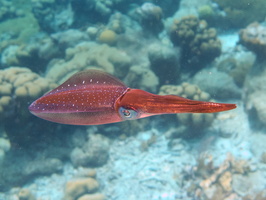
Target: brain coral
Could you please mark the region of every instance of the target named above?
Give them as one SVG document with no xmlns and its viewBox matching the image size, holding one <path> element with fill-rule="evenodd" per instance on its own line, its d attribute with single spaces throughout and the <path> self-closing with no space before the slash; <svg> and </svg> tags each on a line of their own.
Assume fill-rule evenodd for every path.
<svg viewBox="0 0 266 200">
<path fill-rule="evenodd" d="M 221 51 L 221 43 L 217 36 L 215 28 L 208 28 L 206 21 L 200 20 L 194 16 L 187 16 L 189 17 L 184 17 L 180 20 L 175 20 L 170 30 L 170 36 L 171 40 L 175 46 L 181 46 L 181 62 L 186 65 L 189 65 L 201 67 L 207 63 L 213 61 L 216 57 L 220 55 Z"/>
<path fill-rule="evenodd" d="M 62 83 L 66 79 L 76 72 L 88 68 L 96 67 L 104 70 L 109 73 L 114 74 L 118 77 L 124 77 L 129 69 L 130 63 L 131 63 L 131 59 L 125 52 L 121 51 L 117 48 L 111 47 L 105 44 L 99 44 L 92 42 L 83 42 L 73 48 L 68 48 L 66 51 L 66 55 L 65 59 L 53 60 L 49 63 L 48 69 L 46 73 L 46 77 L 51 79 L 57 82 Z"/>
</svg>

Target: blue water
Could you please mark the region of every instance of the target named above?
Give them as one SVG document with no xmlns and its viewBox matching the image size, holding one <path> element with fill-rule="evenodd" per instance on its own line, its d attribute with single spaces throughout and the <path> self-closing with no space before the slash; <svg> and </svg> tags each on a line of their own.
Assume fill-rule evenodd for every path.
<svg viewBox="0 0 266 200">
<path fill-rule="evenodd" d="M 215 0 L 183 0 L 147 1 L 111 0 L 107 1 L 87 0 L 44 1 L 0 0 L 0 200 L 104 200 L 202 200 L 233 200 L 261 200 L 266 198 L 266 159 L 265 68 L 266 42 L 265 9 L 266 3 L 261 0 L 235 2 Z M 132 96 L 121 107 L 119 102 L 130 94 L 128 87 L 143 90 L 150 93 L 162 95 L 176 95 L 192 100 L 236 104 L 236 109 L 214 113 L 186 113 L 150 116 L 154 105 L 158 103 L 159 99 L 152 101 L 150 96 Z M 99 74 L 87 77 L 76 77 L 61 86 L 68 79 L 78 72 L 89 69 L 96 69 L 104 71 L 112 76 Z M 28 109 L 29 104 L 59 86 L 46 101 L 38 101 L 32 116 Z M 156 112 L 160 114 L 167 100 L 160 100 L 162 104 L 157 107 Z M 172 106 L 167 112 L 180 112 L 180 109 Z M 50 110 L 56 110 L 56 114 L 38 114 Z M 65 114 L 74 107 L 77 113 Z M 76 87 L 83 91 L 77 93 Z M 91 93 L 87 90 L 97 90 Z"/>
</svg>

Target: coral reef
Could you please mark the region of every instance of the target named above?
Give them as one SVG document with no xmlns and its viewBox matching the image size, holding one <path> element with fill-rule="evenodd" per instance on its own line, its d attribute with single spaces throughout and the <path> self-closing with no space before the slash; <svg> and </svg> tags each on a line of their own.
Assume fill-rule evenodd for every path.
<svg viewBox="0 0 266 200">
<path fill-rule="evenodd" d="M 75 148 L 74 149 L 71 153 L 70 157 L 72 162 L 74 166 L 100 166 L 104 165 L 107 161 L 109 156 L 109 140 L 105 137 L 99 134 L 90 134 L 88 139 L 84 141 L 84 143 Z"/>
<path fill-rule="evenodd" d="M 216 2 L 225 14 L 223 15 L 219 24 L 227 27 L 240 28 L 246 26 L 251 23 L 255 21 L 263 21 L 265 17 L 265 13 L 264 9 L 266 5 L 266 2 L 262 0 L 256 0 L 252 1 L 246 0 L 239 1 L 223 0 L 214 0 L 212 1 Z"/>
<path fill-rule="evenodd" d="M 265 33 L 266 29 L 266 26 L 260 24 L 256 22 L 249 24 L 246 28 L 241 30 L 239 34 L 240 41 L 239 42 L 250 50 L 254 52 L 255 52 L 259 59 L 263 59 L 265 58 L 266 50 L 266 37 Z"/>
<path fill-rule="evenodd" d="M 49 64 L 48 69 L 46 73 L 46 77 L 53 80 L 58 83 L 61 83 L 76 72 L 80 71 L 85 69 L 94 67 L 102 69 L 109 73 L 114 74 L 118 77 L 125 77 L 128 71 L 131 62 L 131 58 L 125 53 L 114 47 L 110 47 L 105 44 L 99 44 L 92 42 L 84 42 L 79 44 L 73 48 L 68 48 L 66 51 L 66 55 L 65 59 L 60 59 L 52 60 Z"/>
<path fill-rule="evenodd" d="M 221 51 L 221 43 L 217 36 L 216 30 L 213 28 L 208 28 L 206 21 L 200 20 L 194 16 L 187 16 L 189 17 L 184 17 L 180 20 L 175 20 L 171 27 L 169 32 L 171 40 L 175 46 L 181 46 L 181 61 L 183 65 L 193 66 L 192 70 L 196 68 L 202 68 L 206 64 L 214 60 L 218 56 L 220 55 Z"/>
</svg>

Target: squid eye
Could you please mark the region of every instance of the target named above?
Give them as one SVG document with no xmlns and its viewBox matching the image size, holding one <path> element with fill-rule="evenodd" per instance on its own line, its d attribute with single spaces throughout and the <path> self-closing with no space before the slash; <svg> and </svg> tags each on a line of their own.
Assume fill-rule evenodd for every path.
<svg viewBox="0 0 266 200">
<path fill-rule="evenodd" d="M 138 114 L 137 111 L 136 111 L 132 109 L 127 109 L 123 107 L 120 107 L 119 109 L 119 113 L 122 119 L 125 120 L 131 120 L 136 119 L 138 118 Z"/>
</svg>

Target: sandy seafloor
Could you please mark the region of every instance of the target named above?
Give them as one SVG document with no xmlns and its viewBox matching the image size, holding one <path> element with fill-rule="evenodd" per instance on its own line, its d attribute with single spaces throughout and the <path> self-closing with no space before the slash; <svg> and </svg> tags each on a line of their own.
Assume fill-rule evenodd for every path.
<svg viewBox="0 0 266 200">
<path fill-rule="evenodd" d="M 204 137 L 195 140 L 189 141 L 180 140 L 178 145 L 173 149 L 169 149 L 168 145 L 169 141 L 166 136 L 168 134 L 155 129 L 138 133 L 135 137 L 130 137 L 124 140 L 114 140 L 110 148 L 110 157 L 106 165 L 97 169 L 97 179 L 100 183 L 101 187 L 100 192 L 106 195 L 106 199 L 115 200 L 136 200 L 140 199 L 161 200 L 196 199 L 187 196 L 186 190 L 191 183 L 184 181 L 173 175 L 178 174 L 187 173 L 193 176 L 193 169 L 197 164 L 196 158 L 198 154 L 211 155 L 215 166 L 221 165 L 227 157 L 229 153 L 238 159 L 249 160 L 251 173 L 257 174 L 252 179 L 240 186 L 235 186 L 238 192 L 242 192 L 242 194 L 252 194 L 264 189 L 266 182 L 266 164 L 262 164 L 256 155 L 260 155 L 264 150 L 265 145 L 264 141 L 265 137 L 261 131 L 255 132 L 250 129 L 247 117 L 240 101 L 236 110 L 218 114 L 217 118 L 214 122 L 212 127 L 206 132 Z M 51 200 L 62 199 L 64 192 L 64 186 L 67 181 L 74 177 L 77 171 L 69 162 L 64 165 L 62 174 L 54 174 L 48 177 L 38 177 L 31 183 L 24 186 L 32 190 L 38 199 L 45 200 Z M 158 140 L 148 147 L 147 151 L 141 151 L 140 148 L 142 142 L 149 139 L 152 135 L 156 135 Z M 225 129 L 233 135 L 226 138 L 217 136 L 220 129 Z M 5 195 L 1 194 L 0 199 L 6 199 Z M 231 199 L 243 199 L 240 197 Z"/>
</svg>

